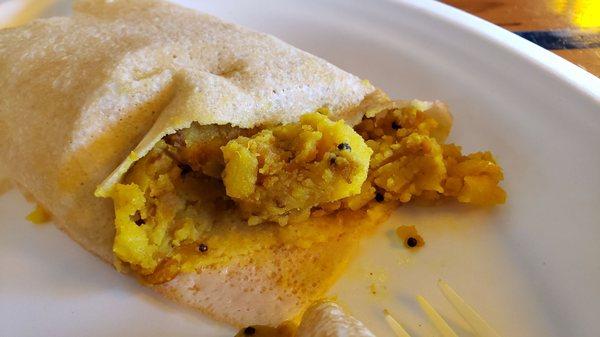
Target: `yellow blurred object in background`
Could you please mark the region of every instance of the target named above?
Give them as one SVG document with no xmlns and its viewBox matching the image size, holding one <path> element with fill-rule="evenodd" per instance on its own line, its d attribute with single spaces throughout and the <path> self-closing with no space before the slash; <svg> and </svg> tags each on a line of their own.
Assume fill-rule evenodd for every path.
<svg viewBox="0 0 600 337">
<path fill-rule="evenodd" d="M 553 0 L 552 5 L 552 9 L 555 13 L 564 15 L 569 17 L 570 20 L 573 25 L 580 28 L 587 29 L 593 28 L 600 29 L 600 0 Z"/>
</svg>

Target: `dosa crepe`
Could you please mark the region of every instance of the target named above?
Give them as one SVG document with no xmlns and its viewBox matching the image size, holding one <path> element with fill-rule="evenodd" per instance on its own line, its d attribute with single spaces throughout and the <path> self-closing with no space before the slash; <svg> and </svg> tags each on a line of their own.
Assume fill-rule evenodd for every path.
<svg viewBox="0 0 600 337">
<path fill-rule="evenodd" d="M 276 325 L 295 316 L 327 290 L 352 255 L 358 240 L 378 224 L 399 204 L 415 201 L 434 203 L 446 199 L 486 205 L 504 202 L 505 194 L 498 184 L 502 179 L 502 171 L 488 151 L 463 156 L 460 147 L 444 143 L 453 123 L 445 105 L 439 102 L 395 101 L 365 81 L 271 36 L 255 32 L 191 10 L 160 1 L 140 0 L 88 1 L 76 1 L 73 17 L 38 20 L 26 26 L 0 31 L 0 171 L 52 215 L 55 224 L 86 249 L 176 301 L 192 306 L 222 321 L 241 326 L 252 324 Z"/>
</svg>

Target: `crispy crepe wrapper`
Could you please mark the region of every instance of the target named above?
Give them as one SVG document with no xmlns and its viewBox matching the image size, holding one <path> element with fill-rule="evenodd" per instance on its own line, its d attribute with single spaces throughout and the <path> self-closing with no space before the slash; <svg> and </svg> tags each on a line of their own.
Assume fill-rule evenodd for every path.
<svg viewBox="0 0 600 337">
<path fill-rule="evenodd" d="M 251 127 L 260 124 L 294 122 L 303 114 L 327 105 L 334 119 L 342 118 L 351 122 L 362 118 L 354 107 L 374 89 L 370 84 L 316 57 L 295 48 L 271 36 L 254 32 L 207 15 L 160 1 L 140 0 L 90 1 L 76 1 L 73 17 L 38 20 L 23 27 L 0 31 L 0 171 L 51 213 L 57 226 L 86 249 L 108 262 L 113 262 L 114 214 L 112 201 L 93 195 L 105 196 L 134 162 L 145 155 L 163 136 L 187 127 L 193 122 Z M 351 250 L 343 237 L 335 242 L 315 245 L 309 250 L 282 247 L 273 251 L 273 259 L 268 265 L 253 265 L 251 256 L 242 258 L 225 268 L 207 268 L 191 274 L 182 274 L 168 283 L 154 287 L 157 291 L 177 301 L 193 306 L 218 319 L 240 326 L 251 324 L 276 324 L 295 315 L 328 287 Z M 304 284 L 307 260 L 323 281 L 317 284 Z M 283 272 L 295 276 L 282 287 L 279 277 Z"/>
</svg>

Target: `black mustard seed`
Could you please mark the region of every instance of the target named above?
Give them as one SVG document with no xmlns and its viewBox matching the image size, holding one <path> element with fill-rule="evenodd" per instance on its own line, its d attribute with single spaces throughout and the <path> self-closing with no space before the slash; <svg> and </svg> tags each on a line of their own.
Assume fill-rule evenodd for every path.
<svg viewBox="0 0 600 337">
<path fill-rule="evenodd" d="M 343 142 L 338 145 L 338 149 L 341 150 L 346 150 L 351 151 L 351 146 L 347 143 Z"/>
<path fill-rule="evenodd" d="M 412 237 L 409 237 L 406 242 L 407 246 L 412 248 L 417 246 L 418 242 L 416 238 Z"/>
</svg>

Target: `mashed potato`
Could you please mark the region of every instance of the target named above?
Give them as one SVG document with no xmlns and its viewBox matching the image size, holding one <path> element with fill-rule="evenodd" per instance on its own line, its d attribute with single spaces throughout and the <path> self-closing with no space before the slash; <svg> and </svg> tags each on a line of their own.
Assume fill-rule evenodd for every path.
<svg viewBox="0 0 600 337">
<path fill-rule="evenodd" d="M 116 216 L 116 234 L 113 249 L 117 257 L 141 275 L 149 283 L 164 283 L 183 271 L 192 271 L 203 266 L 226 263 L 236 256 L 251 254 L 258 257 L 268 246 L 291 245 L 308 249 L 314 244 L 333 240 L 349 233 L 360 235 L 384 220 L 389 212 L 400 204 L 414 201 L 435 202 L 446 199 L 481 205 L 504 203 L 506 194 L 498 185 L 503 178 L 502 171 L 491 154 L 485 151 L 463 156 L 459 146 L 444 143 L 452 124 L 451 118 L 440 105 L 420 102 L 392 101 L 380 93 L 363 102 L 365 118 L 353 128 L 341 121 L 331 121 L 325 114 L 317 112 L 303 116 L 299 122 L 285 125 L 266 125 L 252 129 L 242 129 L 227 125 L 194 125 L 162 139 L 147 156 L 136 162 L 112 194 Z"/>
<path fill-rule="evenodd" d="M 237 204 L 251 226 L 268 221 L 273 221 L 283 225 L 287 224 L 290 218 L 295 222 L 305 220 L 309 217 L 312 207 L 337 200 L 360 193 L 361 187 L 366 178 L 372 151 L 355 131 L 342 121 L 334 122 L 318 112 L 302 116 L 300 123 L 285 125 L 263 130 L 251 138 L 241 137 L 231 141 L 222 149 L 226 164 L 223 174 L 223 180 L 227 193 Z"/>
<path fill-rule="evenodd" d="M 454 198 L 460 202 L 481 205 L 491 205 L 503 203 L 506 197 L 505 193 L 498 185 L 503 178 L 502 170 L 497 164 L 490 152 L 480 152 L 464 156 L 459 146 L 444 143 L 451 127 L 451 117 L 439 107 L 417 101 L 403 103 L 393 102 L 381 103 L 372 108 L 369 115 L 355 128 L 374 152 L 370 162 L 369 175 L 360 195 L 345 200 L 345 204 L 352 209 L 361 208 L 378 194 L 381 200 L 396 200 L 405 203 L 414 199 L 429 200 L 438 200 L 444 198 Z"/>
</svg>

